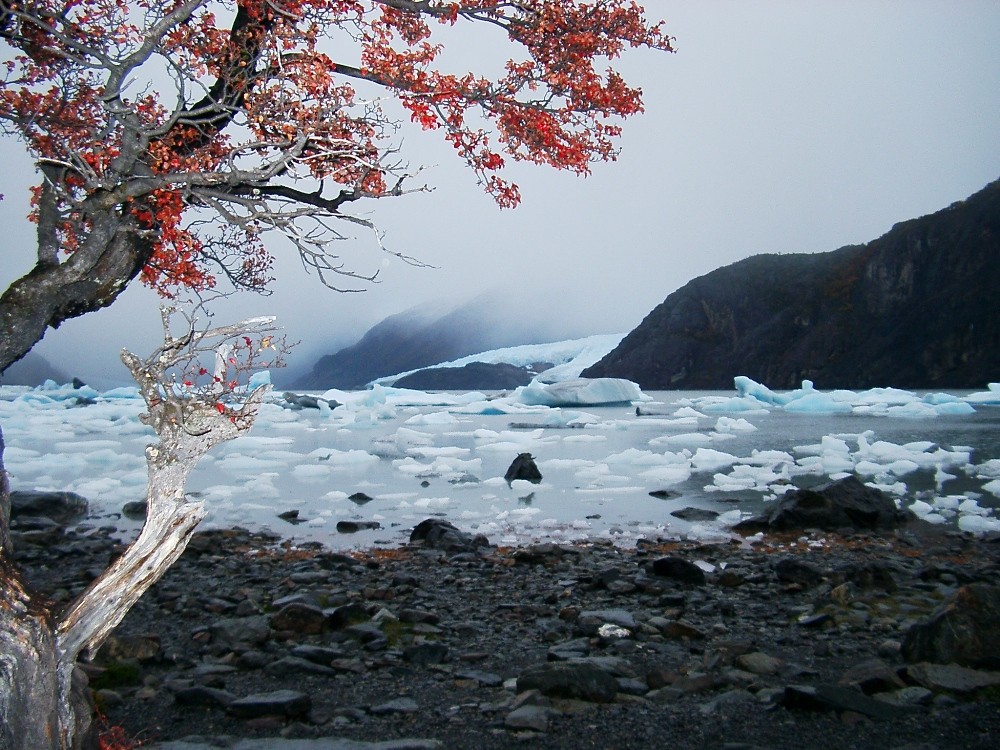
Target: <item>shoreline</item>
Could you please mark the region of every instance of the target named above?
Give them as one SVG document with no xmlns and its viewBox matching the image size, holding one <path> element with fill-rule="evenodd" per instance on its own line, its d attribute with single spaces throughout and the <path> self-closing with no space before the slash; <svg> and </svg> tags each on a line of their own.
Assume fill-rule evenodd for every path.
<svg viewBox="0 0 1000 750">
<path fill-rule="evenodd" d="M 925 620 L 964 584 L 996 584 L 1000 570 L 1000 539 L 943 531 L 925 524 L 910 524 L 897 532 L 840 534 L 797 532 L 751 544 L 668 543 L 624 549 L 602 544 L 575 546 L 543 543 L 515 549 L 484 548 L 454 552 L 421 546 L 347 554 L 236 529 L 198 532 L 177 564 L 142 598 L 87 670 L 103 715 L 145 746 L 195 750 L 266 739 L 271 747 L 296 738 L 302 748 L 342 747 L 336 742 L 394 742 L 396 747 L 509 747 L 516 744 L 567 750 L 583 747 L 797 748 L 814 746 L 910 748 L 993 747 L 1000 730 L 1000 687 L 989 685 L 957 692 L 902 658 L 900 648 L 911 625 Z M 63 600 L 75 595 L 119 547 L 100 529 L 87 535 L 52 529 L 15 544 L 30 579 Z M 816 691 L 840 697 L 841 705 L 816 699 Z M 989 683 L 996 672 L 971 669 Z"/>
</svg>

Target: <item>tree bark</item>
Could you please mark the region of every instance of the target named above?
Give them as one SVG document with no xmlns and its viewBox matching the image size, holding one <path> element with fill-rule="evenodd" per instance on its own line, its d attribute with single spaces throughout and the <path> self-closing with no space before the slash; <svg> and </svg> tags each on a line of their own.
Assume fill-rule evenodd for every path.
<svg viewBox="0 0 1000 750">
<path fill-rule="evenodd" d="M 152 245 L 148 238 L 140 236 L 135 228 L 121 222 L 109 209 L 101 222 L 97 221 L 84 246 L 60 263 L 39 257 L 39 261 L 29 273 L 12 283 L 0 298 L 0 373 L 24 356 L 45 334 L 49 328 L 56 328 L 64 321 L 110 305 L 140 272 L 152 253 Z"/>
<path fill-rule="evenodd" d="M 140 598 L 180 556 L 206 511 L 202 503 L 185 498 L 187 477 L 210 447 L 250 430 L 267 388 L 254 390 L 239 408 L 226 407 L 212 398 L 194 398 L 178 395 L 165 372 L 191 337 L 171 340 L 165 318 L 165 347 L 145 362 L 127 352 L 122 355 L 141 388 L 149 410 L 142 419 L 153 426 L 160 440 L 146 449 L 148 477 L 147 518 L 138 539 L 62 613 L 56 613 L 45 598 L 31 589 L 14 563 L 9 528 L 9 487 L 3 467 L 3 440 L 0 432 L 0 750 L 90 750 L 98 745 L 92 726 L 93 708 L 85 674 L 76 667 L 77 658 L 91 656 Z"/>
</svg>

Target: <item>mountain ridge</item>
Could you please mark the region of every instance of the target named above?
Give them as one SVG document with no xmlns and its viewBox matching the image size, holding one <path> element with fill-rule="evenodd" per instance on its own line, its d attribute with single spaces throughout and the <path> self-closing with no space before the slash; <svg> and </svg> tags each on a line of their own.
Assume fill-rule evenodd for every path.
<svg viewBox="0 0 1000 750">
<path fill-rule="evenodd" d="M 745 375 L 776 388 L 795 388 L 805 379 L 814 380 L 820 388 L 894 386 L 917 388 L 973 388 L 1000 377 L 1000 318 L 994 310 L 1000 291 L 1000 181 L 995 181 L 965 200 L 929 215 L 900 222 L 876 240 L 823 253 L 783 255 L 756 255 L 698 277 L 668 296 L 606 357 L 582 373 L 587 377 L 623 377 L 650 389 L 727 389 L 735 375 Z"/>
</svg>

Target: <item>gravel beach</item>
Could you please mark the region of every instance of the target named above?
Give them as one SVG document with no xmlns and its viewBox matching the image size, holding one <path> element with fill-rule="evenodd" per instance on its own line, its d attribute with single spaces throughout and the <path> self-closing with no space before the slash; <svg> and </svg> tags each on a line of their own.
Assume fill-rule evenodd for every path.
<svg viewBox="0 0 1000 750">
<path fill-rule="evenodd" d="M 273 748 L 640 748 L 994 748 L 1000 735 L 1000 689 L 995 632 L 962 632 L 960 657 L 916 642 L 914 628 L 973 591 L 982 595 L 973 606 L 995 615 L 1000 571 L 1000 542 L 912 523 L 894 532 L 839 535 L 809 531 L 717 543 L 645 542 L 630 550 L 601 545 L 496 548 L 447 529 L 448 523 L 431 520 L 447 531 L 398 550 L 344 554 L 239 529 L 198 533 L 176 565 L 146 594 L 86 669 L 105 720 L 145 747 L 191 750 L 208 747 Z M 19 562 L 36 585 L 62 603 L 76 595 L 122 548 L 107 530 L 51 526 L 14 533 Z"/>
</svg>

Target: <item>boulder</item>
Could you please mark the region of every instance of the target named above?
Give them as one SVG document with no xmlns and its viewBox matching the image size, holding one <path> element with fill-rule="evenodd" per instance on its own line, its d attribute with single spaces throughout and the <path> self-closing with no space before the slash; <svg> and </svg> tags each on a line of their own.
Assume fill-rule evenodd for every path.
<svg viewBox="0 0 1000 750">
<path fill-rule="evenodd" d="M 946 603 L 927 620 L 913 625 L 907 633 L 902 645 L 902 655 L 909 662 L 953 663 L 974 668 L 1000 669 L 1000 628 L 996 627 L 1000 619 L 1000 586 L 981 583 L 973 583 L 959 588 Z"/>
<path fill-rule="evenodd" d="M 618 680 L 611 674 L 588 662 L 565 661 L 561 662 L 549 662 L 528 669 L 517 678 L 517 692 L 535 689 L 544 695 L 552 697 L 575 699 L 598 703 L 608 703 L 614 699 L 618 691 Z"/>
<path fill-rule="evenodd" d="M 908 511 L 898 509 L 893 498 L 880 490 L 866 486 L 856 476 L 851 476 L 811 489 L 800 489 L 787 492 L 768 514 L 749 519 L 736 525 L 733 529 L 743 532 L 755 533 L 759 531 L 781 531 L 811 528 L 827 530 L 847 529 L 886 530 L 895 528 L 913 519 L 913 514 Z"/>
<path fill-rule="evenodd" d="M 668 556 L 653 561 L 652 568 L 654 575 L 668 578 L 685 584 L 702 585 L 706 584 L 706 577 L 704 571 L 695 564 L 683 558 Z"/>
<path fill-rule="evenodd" d="M 272 616 L 270 626 L 273 630 L 292 632 L 302 634 L 321 634 L 327 626 L 327 616 L 321 608 L 302 602 L 291 602 L 284 606 Z"/>
<path fill-rule="evenodd" d="M 409 543 L 450 552 L 474 552 L 490 545 L 487 539 L 484 535 L 474 535 L 460 530 L 448 521 L 435 518 L 430 518 L 418 523 L 411 533 Z"/>
<path fill-rule="evenodd" d="M 529 453 L 520 453 L 514 460 L 503 477 L 509 484 L 516 480 L 525 480 L 536 484 L 542 481 L 542 476 L 534 460 L 533 456 Z"/>
<path fill-rule="evenodd" d="M 86 514 L 88 510 L 88 501 L 78 494 L 70 492 L 22 491 L 10 491 L 10 498 L 11 507 L 10 514 L 11 518 L 16 518 L 20 516 L 40 516 L 49 518 L 59 523 L 66 523 L 78 519 Z"/>
</svg>

